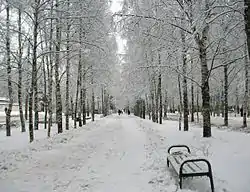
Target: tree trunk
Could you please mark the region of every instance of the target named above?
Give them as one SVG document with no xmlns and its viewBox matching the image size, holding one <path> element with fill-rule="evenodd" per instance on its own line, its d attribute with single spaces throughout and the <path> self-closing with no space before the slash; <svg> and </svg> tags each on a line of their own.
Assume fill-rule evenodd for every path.
<svg viewBox="0 0 250 192">
<path fill-rule="evenodd" d="M 48 67 L 47 65 L 48 77 L 48 105 L 47 103 L 48 107 L 48 113 L 49 117 L 48 122 L 48 129 L 47 136 L 50 137 L 50 135 L 52 124 L 53 119 L 52 102 L 52 95 L 53 87 L 52 89 L 53 79 L 53 68 L 52 53 L 50 53 L 49 56 L 50 57 Z M 50 49 L 52 48 L 51 45 L 52 47 L 52 42 L 50 42 Z"/>
<path fill-rule="evenodd" d="M 239 115 L 239 98 L 238 87 L 238 83 L 236 86 L 235 94 L 236 98 L 235 109 L 234 108 L 235 112 L 235 118 L 238 113 Z"/>
<path fill-rule="evenodd" d="M 29 92 L 27 88 L 26 90 L 25 103 L 25 120 L 28 120 L 28 107 L 29 97 L 29 93 L 27 92 Z"/>
<path fill-rule="evenodd" d="M 73 98 L 71 96 L 71 119 L 74 120 L 74 107 Z"/>
<path fill-rule="evenodd" d="M 224 125 L 227 126 L 228 126 L 228 65 L 224 65 Z"/>
<path fill-rule="evenodd" d="M 106 108 L 107 98 L 106 94 L 107 96 L 106 91 L 106 89 L 102 88 L 103 90 L 103 115 L 106 116 L 107 116 L 107 109 Z"/>
<path fill-rule="evenodd" d="M 88 117 L 90 112 L 89 105 L 89 101 L 90 100 L 86 99 L 86 112 Z"/>
<path fill-rule="evenodd" d="M 103 85 L 101 88 L 101 100 L 102 104 L 101 102 L 102 110 L 102 114 L 104 114 L 104 94 Z"/>
<path fill-rule="evenodd" d="M 33 49 L 32 54 L 33 52 L 32 61 L 32 75 L 30 92 L 29 103 L 29 128 L 30 138 L 30 142 L 32 142 L 34 138 L 33 131 L 33 97 L 35 102 L 34 104 L 35 120 L 34 125 L 35 125 L 34 129 L 38 129 L 38 122 L 37 103 L 37 45 L 38 27 L 38 3 L 40 3 L 36 0 L 35 2 L 36 4 L 34 12 L 34 20 L 33 39 Z"/>
<path fill-rule="evenodd" d="M 197 86 L 197 90 L 196 103 L 196 110 L 197 122 L 199 122 L 199 89 Z"/>
<path fill-rule="evenodd" d="M 202 31 L 201 37 L 200 38 L 197 34 L 195 39 L 198 45 L 201 68 L 202 84 L 202 103 L 203 123 L 203 137 L 211 137 L 211 129 L 210 110 L 210 99 L 209 80 L 209 74 L 207 60 L 207 53 L 208 37 L 209 27 L 208 23 L 206 23 Z M 207 0 L 205 2 L 205 9 L 204 11 L 208 12 L 207 14 L 209 15 L 209 4 Z"/>
<path fill-rule="evenodd" d="M 69 113 L 70 109 L 69 104 L 70 106 L 69 101 L 69 86 L 70 70 L 70 47 L 69 43 L 70 33 L 70 28 L 69 19 L 68 17 L 67 19 L 67 23 L 66 40 L 66 49 L 67 53 L 65 54 L 67 54 L 66 63 L 66 107 L 65 105 L 66 111 L 65 109 L 66 114 L 65 129 L 68 130 L 69 130 Z M 70 2 L 71 1 L 67 0 L 67 8 L 69 12 L 70 3 Z M 69 15 L 67 16 L 69 17 Z"/>
<path fill-rule="evenodd" d="M 194 112 L 195 114 L 194 105 L 194 85 L 192 80 L 191 85 L 191 122 L 194 122 Z M 193 79 L 193 75 L 192 73 L 192 77 Z M 193 63 L 192 61 L 191 66 Z"/>
<path fill-rule="evenodd" d="M 38 29 L 39 25 L 38 18 L 40 2 L 39 0 L 35 0 L 36 4 L 34 15 L 34 23 L 33 40 L 33 59 L 32 64 L 34 67 L 34 81 L 32 86 L 34 91 L 34 110 L 35 114 L 34 121 L 34 129 L 37 130 L 38 130 L 39 122 L 38 105 L 38 85 L 37 83 L 38 79 L 37 60 L 37 52 L 38 42 L 37 44 L 38 38 Z"/>
<path fill-rule="evenodd" d="M 45 114 L 44 119 L 44 129 L 47 129 L 47 114 L 48 110 L 46 109 L 48 109 L 47 104 L 48 103 L 47 100 L 47 85 L 46 72 L 46 68 L 45 66 L 44 55 L 42 59 L 43 69 L 44 85 L 44 94 L 43 98 L 44 106 L 44 110 Z M 48 64 L 48 56 L 46 56 L 46 61 Z"/>
<path fill-rule="evenodd" d="M 162 124 L 162 107 L 163 109 L 162 102 L 162 97 L 161 82 L 161 73 L 159 74 L 158 83 L 158 88 L 159 102 L 159 124 Z"/>
<path fill-rule="evenodd" d="M 79 38 L 80 45 L 79 54 L 79 81 L 80 97 L 80 101 L 79 108 L 80 110 L 78 112 L 79 123 L 79 127 L 82 127 L 82 122 L 81 117 L 83 105 L 83 76 L 82 78 L 83 74 L 82 57 L 82 30 L 81 21 L 80 19 L 80 23 Z"/>
<path fill-rule="evenodd" d="M 150 115 L 148 114 L 150 114 L 149 107 L 149 103 L 147 94 L 145 94 L 146 108 L 146 114 Z"/>
<path fill-rule="evenodd" d="M 92 121 L 94 121 L 95 111 L 95 102 L 94 87 L 94 79 L 93 68 L 92 70 L 92 75 L 91 79 L 92 89 L 92 96 L 91 109 L 92 113 L 91 111 L 92 118 Z"/>
<path fill-rule="evenodd" d="M 86 125 L 86 91 L 85 84 L 83 84 L 83 90 L 82 88 L 83 94 L 82 103 L 82 107 L 83 121 L 83 125 Z M 83 77 L 85 81 L 85 74 Z"/>
<path fill-rule="evenodd" d="M 179 99 L 180 103 L 178 108 L 179 114 L 179 131 L 181 131 L 181 127 L 182 115 L 182 107 L 183 109 L 182 104 L 182 96 L 181 87 L 180 74 L 178 74 L 178 83 L 179 95 Z"/>
<path fill-rule="evenodd" d="M 159 118 L 159 96 L 157 92 L 157 88 L 156 81 L 158 81 L 154 79 L 154 86 L 153 84 L 154 88 L 155 102 L 155 122 L 158 123 L 159 121 L 158 116 Z"/>
<path fill-rule="evenodd" d="M 248 78 L 249 63 L 247 55 L 245 58 L 245 91 L 244 98 L 243 113 L 243 127 L 247 127 L 247 119 L 248 103 L 248 88 L 249 90 L 248 83 L 248 79 L 249 77 Z M 246 55 L 247 53 L 247 45 L 246 43 L 245 49 Z"/>
<path fill-rule="evenodd" d="M 18 96 L 19 110 L 21 126 L 21 131 L 24 132 L 26 131 L 25 126 L 25 122 L 23 112 L 22 91 L 22 40 L 21 21 L 22 23 L 21 14 L 21 6 L 18 10 L 18 32 L 19 30 L 18 37 L 18 70 L 19 77 L 18 80 Z"/>
<path fill-rule="evenodd" d="M 78 115 L 79 127 L 82 127 L 83 122 L 82 121 L 81 116 L 82 112 L 83 100 L 83 91 L 84 90 L 80 89 L 80 101 Z M 81 83 L 81 79 L 80 77 L 80 81 Z M 81 88 L 81 85 L 80 86 Z"/>
<path fill-rule="evenodd" d="M 53 40 L 53 19 L 51 19 L 50 22 L 49 43 L 49 48 L 50 54 L 48 55 L 49 57 L 49 63 L 47 63 L 48 79 L 48 112 L 49 116 L 48 125 L 48 129 L 47 136 L 50 137 L 51 130 L 53 118 L 52 103 L 53 82 L 53 56 L 52 52 Z M 52 18 L 53 12 L 53 0 L 51 3 L 50 11 L 50 15 Z"/>
<path fill-rule="evenodd" d="M 13 102 L 13 93 L 12 86 L 11 71 L 11 67 L 10 56 L 11 52 L 10 47 L 10 25 L 9 2 L 10 1 L 6 0 L 6 60 L 7 68 L 8 86 L 9 102 L 7 110 L 5 111 L 6 113 L 6 136 L 11 136 L 11 114 Z"/>
<path fill-rule="evenodd" d="M 168 106 L 167 99 L 167 90 L 165 90 L 165 94 L 164 107 L 164 117 L 166 120 L 167 116 L 167 110 Z"/>
<path fill-rule="evenodd" d="M 208 25 L 204 28 L 202 38 L 203 39 L 199 39 L 198 41 L 200 56 L 201 67 L 202 81 L 202 104 L 203 124 L 203 137 L 211 137 L 211 132 L 210 113 L 210 99 L 209 82 L 209 73 L 207 64 L 207 60 L 206 47 L 207 43 L 206 43 L 208 36 L 208 29 L 209 31 Z"/>
<path fill-rule="evenodd" d="M 149 120 L 153 119 L 152 118 L 152 107 L 150 103 L 149 104 Z"/>
<path fill-rule="evenodd" d="M 221 107 L 220 111 L 222 115 L 223 119 L 224 117 L 224 92 L 222 89 L 221 93 L 220 102 L 221 105 L 219 106 Z M 223 88 L 223 85 L 222 86 Z"/>
<path fill-rule="evenodd" d="M 142 100 L 142 118 L 145 119 L 146 111 L 146 107 L 145 100 Z"/>
<path fill-rule="evenodd" d="M 34 139 L 33 123 L 33 98 L 32 100 L 33 96 L 33 88 L 30 88 L 29 95 L 29 138 L 31 143 Z"/>
<path fill-rule="evenodd" d="M 29 118 L 28 114 L 29 108 L 29 95 L 30 97 L 29 92 L 29 87 L 31 86 L 29 81 L 27 79 L 26 86 L 26 92 L 25 107 L 25 120 L 28 120 Z M 27 64 L 30 64 L 30 45 L 29 43 L 27 50 Z"/>
<path fill-rule="evenodd" d="M 47 115 L 48 111 L 47 108 L 48 110 L 47 103 L 48 105 L 47 96 L 47 80 L 46 67 L 47 66 L 48 68 L 49 59 L 47 54 L 43 56 L 42 57 L 42 65 L 43 77 L 44 85 L 43 102 L 44 110 L 45 114 L 44 119 L 44 129 L 47 129 Z M 44 52 L 44 48 L 43 45 L 44 43 L 42 43 L 41 44 L 41 48 L 42 52 Z M 46 47 L 47 40 L 46 38 L 44 39 L 45 45 Z M 45 64 L 45 57 L 46 59 L 46 65 Z M 42 37 L 42 34 L 41 35 Z"/>
<path fill-rule="evenodd" d="M 62 133 L 63 132 L 62 123 L 62 104 L 61 97 L 60 84 L 59 71 L 60 53 L 61 38 L 60 21 L 59 16 L 60 18 L 59 9 L 59 0 L 56 0 L 56 6 L 55 4 L 56 14 L 56 39 L 55 48 L 56 52 L 55 57 L 55 73 L 56 91 L 56 118 L 58 129 L 58 133 Z"/>
<path fill-rule="evenodd" d="M 78 109 L 78 101 L 79 89 L 81 93 L 80 80 L 80 74 L 81 68 L 81 64 L 79 61 L 78 65 L 78 69 L 77 82 L 76 96 L 75 101 L 75 105 L 74 120 L 74 128 L 78 128 L 76 126 L 77 121 Z"/>
<path fill-rule="evenodd" d="M 188 107 L 188 101 L 187 84 L 187 60 L 186 56 L 187 50 L 185 43 L 185 35 L 183 30 L 181 30 L 181 35 L 183 50 L 182 54 L 183 66 L 183 102 L 184 118 L 184 131 L 188 131 L 188 112 L 189 114 Z"/>
</svg>

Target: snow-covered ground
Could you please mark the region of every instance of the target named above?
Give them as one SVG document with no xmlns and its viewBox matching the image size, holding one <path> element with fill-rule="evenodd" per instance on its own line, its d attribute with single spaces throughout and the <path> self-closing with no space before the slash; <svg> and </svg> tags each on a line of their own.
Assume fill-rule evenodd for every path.
<svg viewBox="0 0 250 192">
<path fill-rule="evenodd" d="M 240 117 L 240 115 L 235 116 L 235 114 L 233 113 L 229 113 L 228 121 L 229 123 L 228 127 L 225 127 L 224 124 L 224 120 L 222 116 L 211 116 L 211 123 L 212 125 L 217 127 L 221 129 L 225 129 L 230 130 L 228 129 L 235 131 L 247 132 L 250 133 L 250 118 L 247 118 L 247 123 L 249 128 L 242 128 L 243 122 L 243 117 Z M 171 120 L 178 121 L 179 115 L 178 113 L 168 113 L 167 116 L 167 120 Z M 202 125 L 202 116 L 200 112 L 199 114 L 199 120 L 198 124 Z M 197 122 L 197 118 L 196 113 L 194 117 L 196 124 Z M 190 122 L 191 118 L 189 115 L 189 120 Z"/>
<path fill-rule="evenodd" d="M 185 144 L 190 146 L 192 152 L 198 155 L 205 156 L 209 159 L 212 165 L 216 192 L 249 192 L 250 172 L 248 165 L 250 161 L 250 154 L 247 149 L 250 144 L 250 134 L 221 130 L 213 127 L 213 138 L 202 138 L 202 128 L 197 124 L 192 126 L 189 132 L 182 132 L 178 131 L 178 122 L 174 121 L 164 121 L 163 125 L 155 124 L 148 120 L 144 120 L 133 116 L 123 115 L 119 116 L 114 114 L 108 117 L 99 119 L 94 122 L 90 122 L 84 127 L 67 131 L 59 135 L 55 134 L 51 138 L 47 139 L 44 135 L 45 131 L 41 130 L 35 132 L 37 140 L 29 145 L 26 133 L 14 133 L 12 137 L 6 138 L 0 131 L 0 192 L 47 192 L 51 191 L 64 192 L 79 192 L 83 191 L 96 192 L 154 192 L 158 192 L 162 191 L 169 192 L 186 192 L 191 191 L 206 192 L 210 191 L 209 179 L 204 178 L 185 179 L 184 185 L 184 189 L 180 190 L 177 184 L 177 178 L 172 169 L 166 166 L 167 149 L 170 145 L 177 144 Z M 22 137 L 26 137 L 25 141 Z"/>
<path fill-rule="evenodd" d="M 21 132 L 21 128 L 19 127 L 12 127 L 11 130 L 11 137 L 7 137 L 5 136 L 6 134 L 5 127 L 4 129 L 0 129 L 0 151 L 3 150 L 20 149 L 26 147 L 29 143 L 28 126 L 29 126 L 27 121 L 26 124 L 26 132 L 24 133 Z M 44 123 L 40 123 L 39 126 L 39 130 L 34 130 L 34 139 L 37 140 L 43 139 L 47 138 L 47 129 L 44 129 Z M 52 125 L 51 132 L 51 136 L 53 136 L 57 134 L 57 125 L 53 123 Z M 95 117 L 96 120 L 100 119 L 102 115 L 96 114 Z M 75 122 L 70 119 L 69 123 L 72 128 Z M 43 114 L 42 113 L 39 114 L 40 118 L 40 120 L 43 116 Z M 63 124 L 65 124 L 65 116 L 63 116 Z M 88 123 L 92 120 L 88 119 L 85 121 Z M 15 141 L 15 145 L 13 145 L 13 140 Z"/>
</svg>

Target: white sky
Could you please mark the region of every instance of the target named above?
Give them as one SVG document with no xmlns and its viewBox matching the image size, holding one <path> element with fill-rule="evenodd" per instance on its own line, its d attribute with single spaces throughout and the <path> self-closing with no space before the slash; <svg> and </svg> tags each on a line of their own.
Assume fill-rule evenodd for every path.
<svg viewBox="0 0 250 192">
<path fill-rule="evenodd" d="M 115 88 L 113 91 L 113 92 L 115 99 L 115 103 L 118 108 L 123 108 L 127 102 L 126 103 L 126 99 L 125 99 L 121 89 L 122 87 L 120 83 L 121 83 L 121 79 L 119 80 L 115 86 Z M 118 51 L 117 49 L 117 54 L 126 54 L 125 53 L 126 39 L 123 39 L 119 33 L 118 31 L 115 35 L 117 45 Z M 111 4 L 110 9 L 114 15 L 117 12 L 121 11 L 123 3 L 123 0 L 111 0 Z M 119 60 L 119 65 L 122 65 L 123 62 L 122 57 L 121 57 L 118 55 L 117 56 Z M 119 68 L 119 71 L 121 75 L 121 68 Z M 121 78 L 121 76 L 118 77 Z M 118 17 L 117 19 L 119 19 Z"/>
<path fill-rule="evenodd" d="M 112 0 L 111 5 L 111 6 L 110 10 L 114 13 L 121 10 L 122 8 L 122 4 L 123 0 Z"/>
<path fill-rule="evenodd" d="M 124 54 L 125 52 L 125 50 L 126 40 L 121 38 L 121 37 L 117 32 L 116 36 L 116 40 L 118 48 L 118 49 L 117 53 L 120 54 Z M 110 9 L 111 10 L 113 14 L 119 11 L 121 11 L 122 7 L 123 0 L 112 0 L 111 6 Z"/>
</svg>

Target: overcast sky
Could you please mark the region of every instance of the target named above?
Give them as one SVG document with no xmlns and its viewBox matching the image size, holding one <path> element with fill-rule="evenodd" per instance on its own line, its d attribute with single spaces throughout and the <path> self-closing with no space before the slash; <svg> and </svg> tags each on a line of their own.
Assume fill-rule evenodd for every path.
<svg viewBox="0 0 250 192">
<path fill-rule="evenodd" d="M 116 39 L 118 47 L 118 51 L 117 52 L 118 54 L 122 54 L 125 53 L 124 47 L 126 44 L 126 40 L 121 38 L 121 37 L 117 32 L 116 37 Z M 112 0 L 112 2 L 110 10 L 114 13 L 115 13 L 121 10 L 122 8 L 122 4 L 123 0 Z"/>
</svg>

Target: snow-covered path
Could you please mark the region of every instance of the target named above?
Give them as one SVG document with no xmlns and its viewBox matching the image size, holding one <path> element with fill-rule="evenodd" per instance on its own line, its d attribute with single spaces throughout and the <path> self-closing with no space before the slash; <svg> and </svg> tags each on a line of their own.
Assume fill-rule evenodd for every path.
<svg viewBox="0 0 250 192">
<path fill-rule="evenodd" d="M 83 191 L 94 192 L 192 192 L 210 192 L 210 186 L 207 178 L 185 179 L 184 184 L 184 189 L 180 190 L 176 184 L 177 178 L 173 171 L 166 166 L 167 149 L 170 145 L 177 144 L 185 144 L 190 146 L 192 152 L 198 155 L 205 156 L 209 159 L 212 164 L 216 192 L 249 192 L 250 171 L 246 168 L 250 158 L 249 153 L 246 152 L 245 147 L 250 145 L 250 135 L 248 134 L 212 129 L 213 137 L 209 138 L 202 138 L 202 131 L 199 125 L 192 125 L 189 132 L 178 131 L 178 122 L 174 121 L 164 121 L 163 125 L 158 124 L 132 116 L 122 115 L 123 116 L 113 115 L 90 123 L 83 127 L 76 129 L 72 129 L 49 139 L 41 137 L 30 145 L 27 138 L 26 144 L 23 133 L 21 140 L 17 140 L 21 136 L 1 139 L 0 156 L 0 192 L 79 192 Z"/>
<path fill-rule="evenodd" d="M 143 130 L 143 126 L 138 118 L 123 116 L 114 116 L 91 124 L 83 128 L 66 132 L 61 135 L 57 135 L 56 138 L 47 141 L 43 140 L 37 141 L 28 148 L 21 151 L 20 150 L 4 151 L 1 154 L 2 157 L 9 156 L 10 162 L 3 163 L 2 168 L 6 174 L 0 174 L 0 191 L 34 191 L 38 192 L 51 191 L 97 191 L 117 192 L 118 191 L 153 191 L 155 186 L 152 180 L 155 171 L 150 166 L 152 160 L 151 155 L 154 147 L 151 141 L 152 134 L 148 134 Z"/>
</svg>

